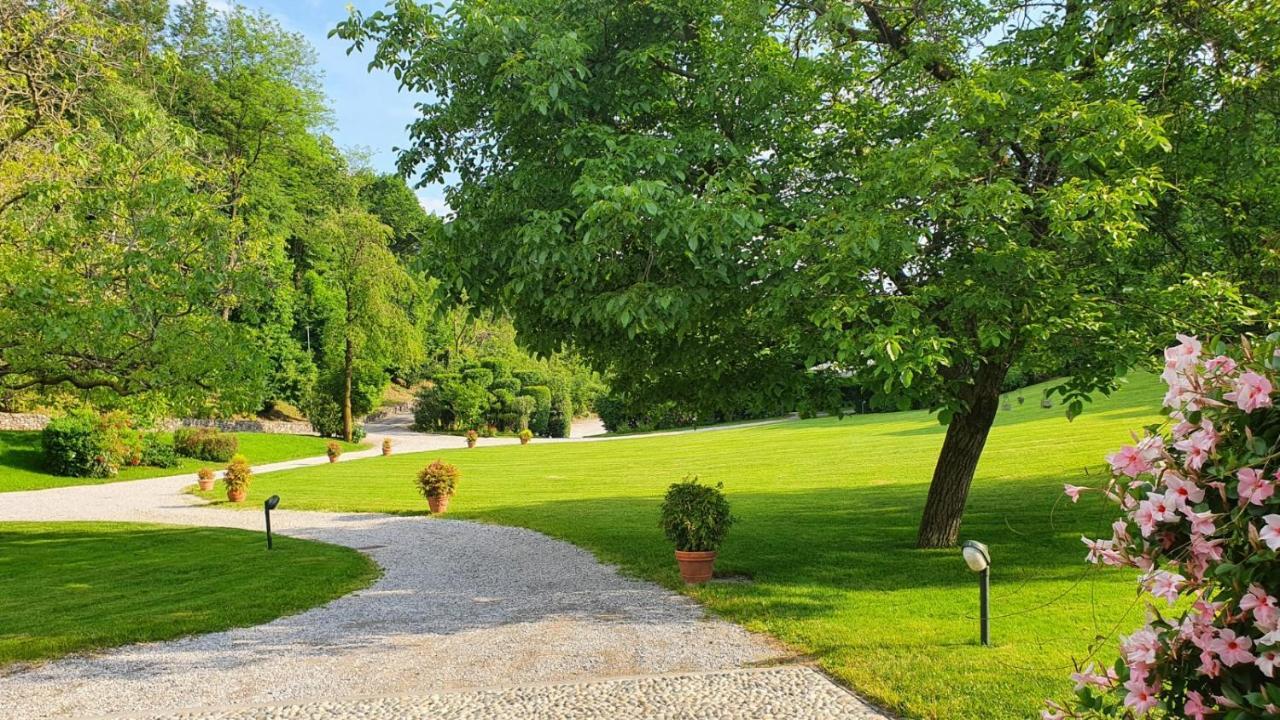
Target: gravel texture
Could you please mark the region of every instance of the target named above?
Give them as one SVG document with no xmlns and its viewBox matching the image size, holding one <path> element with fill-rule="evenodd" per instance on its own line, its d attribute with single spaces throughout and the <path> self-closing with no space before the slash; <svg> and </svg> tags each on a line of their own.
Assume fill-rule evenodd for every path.
<svg viewBox="0 0 1280 720">
<path fill-rule="evenodd" d="M 348 720 L 418 719 L 453 720 L 492 718 L 642 720 L 765 718 L 809 719 L 848 718 L 860 720 L 884 717 L 809 668 L 784 668 L 614 680 L 597 682 L 411 696 L 188 712 L 170 715 L 147 715 L 136 720 Z"/>
<path fill-rule="evenodd" d="M 12 720 L 168 712 L 211 706 L 280 704 L 318 698 L 417 695 L 462 688 L 540 685 L 535 688 L 350 703 L 333 712 L 319 705 L 198 717 L 318 717 L 322 718 L 453 717 L 819 717 L 784 713 L 798 699 L 822 710 L 822 717 L 880 717 L 815 672 L 801 669 L 621 681 L 568 687 L 544 685 L 625 676 L 721 671 L 781 660 L 784 653 L 768 640 L 730 623 L 709 619 L 694 601 L 650 583 L 625 578 L 581 549 L 528 530 L 435 518 L 279 511 L 273 512 L 273 529 L 278 533 L 353 547 L 369 554 L 384 572 L 373 586 L 303 613 L 258 626 L 68 658 L 0 675 L 0 716 Z M 149 522 L 262 529 L 260 514 L 210 510 L 182 491 L 196 479 L 185 475 L 128 482 L 0 494 L 0 521 L 83 520 Z M 426 449 L 437 440 L 422 436 L 392 435 L 399 451 Z M 322 457 L 258 467 L 258 472 L 327 462 Z M 343 455 L 343 461 L 381 452 L 375 449 Z"/>
</svg>

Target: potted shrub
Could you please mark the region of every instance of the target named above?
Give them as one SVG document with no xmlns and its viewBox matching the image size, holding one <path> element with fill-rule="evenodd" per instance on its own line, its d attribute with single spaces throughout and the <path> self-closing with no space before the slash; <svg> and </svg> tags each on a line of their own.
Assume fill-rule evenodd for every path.
<svg viewBox="0 0 1280 720">
<path fill-rule="evenodd" d="M 533 433 L 527 428 L 520 431 L 518 435 L 521 445 L 527 445 L 533 437 Z"/>
<path fill-rule="evenodd" d="M 383 456 L 389 456 L 392 451 L 392 442 L 390 438 L 385 438 L 382 443 L 382 452 Z"/>
<path fill-rule="evenodd" d="M 475 448 L 478 438 L 478 433 L 474 430 L 468 430 L 465 435 L 466 443 L 468 448 Z"/>
<path fill-rule="evenodd" d="M 198 479 L 198 483 L 200 491 L 208 492 L 213 489 L 215 481 L 215 476 L 213 471 L 206 467 L 199 469 L 197 473 Z"/>
<path fill-rule="evenodd" d="M 246 496 L 248 487 L 252 479 L 252 471 L 246 458 L 242 455 L 236 455 L 228 466 L 224 473 L 223 481 L 227 489 L 228 501 L 236 503 L 243 502 Z"/>
<path fill-rule="evenodd" d="M 675 555 L 682 578 L 689 584 L 704 583 L 712 577 L 717 551 L 734 519 L 731 515 L 728 502 L 722 492 L 722 484 L 712 486 L 700 484 L 696 475 L 670 486 L 661 508 L 661 525 L 667 537 L 675 546 Z"/>
<path fill-rule="evenodd" d="M 455 490 L 457 481 L 461 475 L 459 471 L 454 465 L 437 460 L 421 470 L 416 479 L 419 490 L 428 501 L 431 514 L 442 514 L 446 511 L 450 498 Z"/>
<path fill-rule="evenodd" d="M 329 459 L 330 463 L 336 462 L 342 453 L 342 449 L 339 443 L 331 440 L 327 444 L 326 449 L 326 453 Z"/>
</svg>

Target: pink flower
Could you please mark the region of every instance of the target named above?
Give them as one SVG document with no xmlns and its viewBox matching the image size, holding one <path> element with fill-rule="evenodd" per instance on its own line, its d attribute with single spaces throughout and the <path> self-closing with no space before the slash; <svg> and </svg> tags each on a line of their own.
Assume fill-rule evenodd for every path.
<svg viewBox="0 0 1280 720">
<path fill-rule="evenodd" d="M 1264 675 L 1269 678 L 1273 677 L 1274 669 L 1280 662 L 1280 655 L 1275 651 L 1264 651 L 1255 658 L 1254 662 Z"/>
<path fill-rule="evenodd" d="M 1144 627 L 1123 640 L 1121 646 L 1127 662 L 1130 666 L 1141 665 L 1153 665 L 1156 661 L 1156 655 L 1160 645 L 1159 639 L 1155 632 L 1148 627 Z"/>
<path fill-rule="evenodd" d="M 1269 514 L 1263 518 L 1265 526 L 1259 533 L 1260 538 L 1272 551 L 1280 549 L 1280 515 L 1274 514 Z"/>
<path fill-rule="evenodd" d="M 1218 632 L 1217 638 L 1210 643 L 1210 649 L 1218 655 L 1224 665 L 1230 667 L 1237 664 L 1253 662 L 1255 658 L 1253 654 L 1249 651 L 1252 646 L 1252 640 L 1246 636 L 1238 636 L 1232 629 L 1223 629 Z"/>
<path fill-rule="evenodd" d="M 1193 510 L 1190 506 L 1184 506 L 1179 510 L 1188 520 L 1191 524 L 1191 533 L 1195 535 L 1205 536 L 1209 536 L 1216 532 L 1216 527 L 1213 521 L 1215 515 L 1210 511 L 1206 511 L 1198 513 Z"/>
<path fill-rule="evenodd" d="M 1237 475 L 1239 479 L 1238 489 L 1239 501 L 1240 506 L 1252 503 L 1259 506 L 1263 505 L 1265 500 L 1274 494 L 1274 486 L 1260 471 L 1250 468 L 1238 470 Z"/>
<path fill-rule="evenodd" d="M 1280 615 L 1280 608 L 1275 597 L 1270 596 L 1262 587 L 1256 584 L 1251 584 L 1247 592 L 1239 603 L 1239 608 L 1243 611 L 1252 613 L 1256 622 L 1266 626 L 1271 626 Z"/>
<path fill-rule="evenodd" d="M 1211 708 L 1204 705 L 1203 696 L 1198 692 L 1193 690 L 1186 693 L 1187 698 L 1184 707 L 1184 712 L 1188 720 L 1206 720 L 1207 715 L 1211 712 Z"/>
<path fill-rule="evenodd" d="M 1202 352 L 1202 345 L 1196 337 L 1180 334 L 1176 336 L 1179 341 L 1178 345 L 1170 347 L 1165 350 L 1166 367 L 1171 369 L 1182 370 L 1194 367 Z"/>
<path fill-rule="evenodd" d="M 1175 518 L 1176 509 L 1170 501 L 1166 500 L 1165 496 L 1154 493 L 1148 493 L 1148 499 L 1140 502 L 1138 508 L 1133 517 L 1140 526 L 1143 537 L 1149 537 L 1153 532 L 1157 523 L 1166 522 Z"/>
<path fill-rule="evenodd" d="M 1125 706 L 1131 708 L 1136 716 L 1143 716 L 1158 704 L 1156 693 L 1156 688 L 1147 685 L 1144 679 L 1132 679 L 1124 684 L 1128 692 L 1124 701 Z"/>
<path fill-rule="evenodd" d="M 1131 477 L 1136 477 L 1153 469 L 1152 465 L 1144 456 L 1141 450 L 1135 446 L 1124 446 L 1117 452 L 1105 458 L 1109 462 L 1114 473 L 1121 474 Z"/>
<path fill-rule="evenodd" d="M 1177 602 L 1180 590 L 1185 583 L 1186 578 L 1181 575 L 1160 570 L 1149 579 L 1148 588 L 1153 596 L 1163 598 L 1172 606 Z"/>
<path fill-rule="evenodd" d="M 1271 396 L 1272 386 L 1267 378 L 1252 371 L 1246 371 L 1239 376 L 1234 385 L 1232 391 L 1223 395 L 1224 399 L 1235 402 L 1240 409 L 1247 413 L 1259 408 L 1272 406 Z"/>
<path fill-rule="evenodd" d="M 1170 472 L 1165 475 L 1165 484 L 1169 491 L 1166 495 L 1172 494 L 1175 498 L 1177 506 L 1181 508 L 1188 504 L 1194 504 L 1204 501 L 1204 490 L 1192 481 L 1181 477 Z"/>
<path fill-rule="evenodd" d="M 1237 366 L 1236 362 L 1230 357 L 1224 355 L 1220 355 L 1207 361 L 1205 364 L 1206 371 L 1212 374 L 1219 375 L 1228 375 L 1232 373 L 1236 370 Z"/>
<path fill-rule="evenodd" d="M 1092 686 L 1103 689 L 1110 687 L 1116 679 L 1116 675 L 1114 669 L 1108 669 L 1105 674 L 1099 674 L 1094 671 L 1094 664 L 1090 663 L 1084 670 L 1071 674 L 1071 678 L 1075 684 L 1075 690 L 1078 691 L 1088 686 Z"/>
<path fill-rule="evenodd" d="M 1104 553 L 1111 550 L 1112 541 L 1108 540 L 1092 540 L 1082 535 L 1081 540 L 1087 547 L 1089 551 L 1086 557 L 1086 561 L 1096 565 L 1102 557 Z"/>
<path fill-rule="evenodd" d="M 1082 492 L 1088 489 L 1086 488 L 1069 484 L 1064 484 L 1064 492 L 1071 500 L 1074 503 L 1078 502 L 1081 492 Z"/>
</svg>

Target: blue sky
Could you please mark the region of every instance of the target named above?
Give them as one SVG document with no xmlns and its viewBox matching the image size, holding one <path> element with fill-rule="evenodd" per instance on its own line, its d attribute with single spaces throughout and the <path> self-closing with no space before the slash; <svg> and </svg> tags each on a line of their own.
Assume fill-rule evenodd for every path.
<svg viewBox="0 0 1280 720">
<path fill-rule="evenodd" d="M 343 149 L 362 147 L 371 153 L 370 162 L 379 171 L 394 172 L 395 148 L 408 144 L 407 126 L 415 117 L 415 96 L 397 91 L 397 82 L 391 74 L 382 71 L 366 72 L 368 58 L 357 54 L 347 55 L 345 41 L 326 38 L 327 32 L 346 16 L 349 4 L 367 13 L 383 8 L 387 0 L 240 0 L 239 4 L 251 9 L 261 9 L 278 19 L 285 28 L 304 35 L 316 50 L 324 86 L 332 112 L 333 126 L 328 132 Z M 440 214 L 448 213 L 441 186 L 418 189 L 419 199 L 428 211 Z M 231 0 L 210 0 L 210 6 L 225 9 Z"/>
</svg>

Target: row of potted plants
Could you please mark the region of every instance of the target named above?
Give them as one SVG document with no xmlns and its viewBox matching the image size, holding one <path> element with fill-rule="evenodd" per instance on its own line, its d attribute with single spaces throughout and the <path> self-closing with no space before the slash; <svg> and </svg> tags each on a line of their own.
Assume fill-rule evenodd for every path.
<svg viewBox="0 0 1280 720">
<path fill-rule="evenodd" d="M 475 430 L 468 430 L 465 434 L 465 440 L 468 448 L 474 448 L 478 441 L 480 434 Z M 521 445 L 528 445 L 533 436 L 532 430 L 524 429 L 517 434 Z"/>
</svg>

